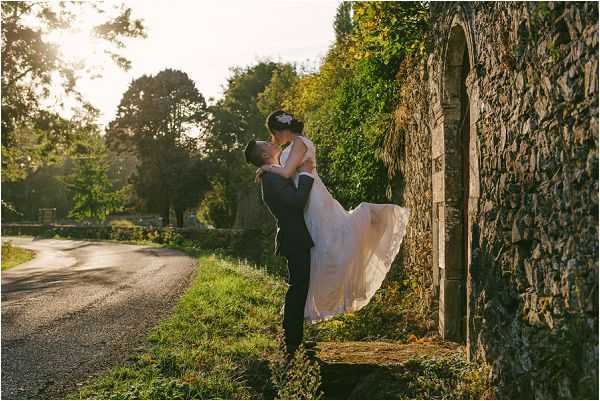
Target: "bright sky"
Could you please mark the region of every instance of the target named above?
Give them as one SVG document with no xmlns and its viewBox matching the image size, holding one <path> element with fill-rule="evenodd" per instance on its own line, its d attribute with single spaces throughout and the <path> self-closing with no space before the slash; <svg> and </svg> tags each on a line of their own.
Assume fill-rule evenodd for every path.
<svg viewBox="0 0 600 401">
<path fill-rule="evenodd" d="M 154 74 L 168 67 L 182 70 L 188 74 L 206 99 L 221 97 L 223 86 L 233 66 L 246 66 L 265 59 L 304 64 L 313 69 L 317 68 L 321 59 L 334 39 L 333 22 L 339 0 L 213 0 L 191 1 L 162 0 L 158 1 L 136 0 L 125 3 L 133 10 L 133 17 L 144 19 L 147 34 L 147 38 L 127 41 L 126 55 L 132 62 L 132 69 L 126 73 L 111 63 L 105 63 L 101 78 L 80 80 L 79 87 L 84 97 L 101 110 L 100 123 L 105 124 L 114 118 L 115 112 L 122 95 L 132 80 L 144 74 Z M 81 51 L 82 44 L 65 38 L 65 51 Z"/>
</svg>

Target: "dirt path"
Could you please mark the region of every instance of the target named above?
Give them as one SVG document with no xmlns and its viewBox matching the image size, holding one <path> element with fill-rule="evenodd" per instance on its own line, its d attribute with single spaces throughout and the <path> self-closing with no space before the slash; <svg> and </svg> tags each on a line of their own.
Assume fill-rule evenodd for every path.
<svg viewBox="0 0 600 401">
<path fill-rule="evenodd" d="M 5 399 L 60 398 L 88 378 L 125 359 L 131 350 L 141 345 L 148 330 L 167 314 L 187 286 L 196 266 L 196 260 L 174 250 L 143 246 L 98 242 L 45 239 L 37 240 L 19 237 L 2 237 L 3 241 L 11 239 L 14 244 L 36 251 L 36 259 L 2 273 L 2 381 L 1 396 Z"/>
</svg>

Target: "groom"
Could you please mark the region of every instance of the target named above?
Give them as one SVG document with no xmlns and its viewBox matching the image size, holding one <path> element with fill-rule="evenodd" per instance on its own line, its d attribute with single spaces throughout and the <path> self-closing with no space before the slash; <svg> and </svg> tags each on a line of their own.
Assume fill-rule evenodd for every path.
<svg viewBox="0 0 600 401">
<path fill-rule="evenodd" d="M 261 177 L 262 197 L 272 215 L 276 218 L 277 232 L 275 243 L 275 254 L 284 256 L 287 260 L 289 276 L 287 292 L 285 298 L 283 324 L 287 354 L 292 355 L 303 341 L 304 310 L 309 286 L 310 270 L 310 250 L 314 245 L 304 220 L 304 211 L 314 180 L 312 173 L 314 168 L 313 161 L 309 160 L 300 166 L 299 173 L 298 188 L 295 187 L 293 181 L 273 173 L 265 172 Z M 259 167 L 265 164 L 278 165 L 279 147 L 269 142 L 250 140 L 245 149 L 246 161 Z"/>
</svg>

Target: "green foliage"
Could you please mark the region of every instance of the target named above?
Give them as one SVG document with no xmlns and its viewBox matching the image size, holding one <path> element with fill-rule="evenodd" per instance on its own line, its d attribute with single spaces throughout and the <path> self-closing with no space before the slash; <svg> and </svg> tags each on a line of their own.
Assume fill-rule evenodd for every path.
<svg viewBox="0 0 600 401">
<path fill-rule="evenodd" d="M 109 166 L 106 149 L 102 140 L 99 136 L 86 143 L 78 143 L 77 148 L 77 156 L 74 160 L 73 172 L 62 179 L 66 185 L 73 199 L 73 206 L 68 216 L 77 220 L 90 219 L 103 222 L 111 212 L 121 211 L 127 198 L 129 187 L 124 187 L 118 190 L 113 189 L 113 185 L 108 177 L 107 173 Z"/>
<path fill-rule="evenodd" d="M 95 130 L 94 126 L 88 122 L 75 119 L 67 120 L 62 118 L 57 114 L 40 110 L 35 119 L 25 121 L 12 129 L 11 134 L 7 134 L 7 138 L 3 137 L 2 154 L 2 182 L 14 182 L 23 180 L 43 167 L 61 164 L 67 155 L 72 152 L 74 143 L 88 137 L 91 131 Z"/>
<path fill-rule="evenodd" d="M 256 168 L 245 162 L 243 150 L 248 141 L 255 138 L 264 139 L 268 136 L 265 126 L 266 115 L 270 112 L 270 108 L 280 104 L 286 91 L 286 87 L 295 81 L 295 72 L 293 66 L 271 62 L 261 62 L 245 68 L 233 68 L 223 98 L 209 108 L 211 120 L 205 136 L 207 157 L 212 166 L 212 190 L 210 196 L 206 197 L 202 205 L 202 220 L 218 227 L 229 228 L 233 226 L 237 210 L 238 193 L 249 191 L 255 186 L 254 179 Z"/>
<path fill-rule="evenodd" d="M 466 360 L 466 356 L 462 352 L 434 358 L 426 356 L 413 357 L 400 366 L 380 369 L 374 374 L 369 375 L 351 394 L 358 399 L 491 399 L 489 380 L 489 368 L 485 366 L 479 366 Z"/>
<path fill-rule="evenodd" d="M 201 159 L 198 141 L 191 135 L 198 132 L 207 124 L 206 105 L 203 97 L 198 91 L 193 81 L 183 72 L 166 68 L 155 76 L 145 75 L 133 81 L 120 102 L 116 119 L 110 123 L 107 133 L 107 142 L 112 149 L 123 152 L 134 152 L 139 162 L 132 179 L 137 196 L 148 210 L 161 212 L 163 224 L 168 225 L 171 207 L 175 209 L 178 226 L 182 226 L 184 210 L 197 204 L 208 187 L 208 165 Z"/>
<path fill-rule="evenodd" d="M 19 265 L 33 259 L 35 254 L 33 251 L 23 248 L 12 245 L 12 241 L 2 241 L 1 251 L 1 270 L 6 270 Z"/>
<path fill-rule="evenodd" d="M 321 379 L 320 366 L 315 360 L 311 360 L 306 353 L 303 345 L 300 346 L 290 361 L 286 360 L 285 347 L 282 334 L 278 338 L 278 346 L 273 358 L 270 362 L 271 376 L 274 387 L 277 392 L 277 399 L 289 400 L 294 399 L 321 399 L 323 394 L 321 390 Z"/>
<path fill-rule="evenodd" d="M 54 154 L 60 154 L 69 142 L 68 131 L 64 126 L 65 121 L 54 111 L 50 111 L 43 106 L 44 101 L 53 95 L 62 96 L 55 92 L 58 88 L 62 95 L 72 97 L 80 109 L 74 120 L 85 121 L 95 118 L 96 112 L 77 91 L 77 80 L 91 73 L 82 59 L 77 62 L 65 59 L 59 50 L 60 43 L 56 43 L 46 34 L 68 29 L 79 23 L 78 14 L 89 11 L 105 16 L 98 26 L 90 26 L 90 32 L 106 45 L 106 53 L 122 67 L 128 67 L 128 60 L 122 55 L 123 37 L 144 37 L 144 28 L 141 21 L 132 19 L 130 9 L 124 7 L 100 5 L 82 2 L 64 2 L 60 3 L 15 1 L 2 3 L 2 58 L 2 76 L 1 81 L 2 103 L 2 182 L 22 179 L 47 161 Z M 50 120 L 55 126 L 43 127 Z"/>
<path fill-rule="evenodd" d="M 329 320 L 308 326 L 307 331 L 311 337 L 321 341 L 365 341 L 386 340 L 407 341 L 411 335 L 423 336 L 429 334 L 429 330 L 423 326 L 423 322 L 414 313 L 414 302 L 420 302 L 401 280 L 386 280 L 381 289 L 377 291 L 372 300 L 362 309 L 354 313 L 340 315 Z"/>
<path fill-rule="evenodd" d="M 339 43 L 343 42 L 352 31 L 352 18 L 351 14 L 352 6 L 352 2 L 348 1 L 344 1 L 339 4 L 337 9 L 335 19 L 333 24 L 336 37 L 336 42 Z"/>
<path fill-rule="evenodd" d="M 197 212 L 198 218 L 202 223 L 215 227 L 226 227 L 232 223 L 232 219 L 235 216 L 233 210 L 232 210 L 235 206 L 231 200 L 227 199 L 227 196 L 223 182 L 213 178 L 212 188 L 203 199 Z"/>
<path fill-rule="evenodd" d="M 73 203 L 66 185 L 58 178 L 71 172 L 71 166 L 70 162 L 64 162 L 41 167 L 33 173 L 27 175 L 23 180 L 11 182 L 6 182 L 2 183 L 2 199 L 13 206 L 14 211 L 10 211 L 3 207 L 3 213 L 2 218 L 4 223 L 17 220 L 20 221 L 38 221 L 38 208 L 56 208 L 56 213 L 57 217 L 65 217 L 72 208 Z"/>
<path fill-rule="evenodd" d="M 69 398 L 137 399 L 270 399 L 274 396 L 268 365 L 277 347 L 275 336 L 279 329 L 280 323 L 277 317 L 285 289 L 282 282 L 276 281 L 244 264 L 234 263 L 212 256 L 203 255 L 198 260 L 200 266 L 189 290 L 179 302 L 171 316 L 152 331 L 148 337 L 150 346 L 142 352 L 132 357 L 128 363 L 114 368 L 99 378 L 89 383 L 76 394 L 72 394 Z"/>
<path fill-rule="evenodd" d="M 307 134 L 318 148 L 318 171 L 332 193 L 347 209 L 361 202 L 384 202 L 389 200 L 386 196 L 388 174 L 380 157 L 385 137 L 392 127 L 393 113 L 398 103 L 399 86 L 395 76 L 402 60 L 409 55 L 424 53 L 425 34 L 428 27 L 428 4 L 414 2 L 353 2 L 352 29 L 345 40 L 337 41 L 330 50 L 318 73 L 305 75 L 296 81 L 292 92 L 283 102 L 287 109 L 303 117 Z"/>
<path fill-rule="evenodd" d="M 429 29 L 429 8 L 427 2 L 387 2 L 375 1 L 373 2 L 359 2 L 353 3 L 353 23 L 354 27 L 350 52 L 355 59 L 362 59 L 377 60 L 385 65 L 392 64 L 396 69 L 405 56 L 418 52 L 424 54 L 426 50 L 424 33 Z"/>
<path fill-rule="evenodd" d="M 106 150 L 103 140 L 98 135 L 98 129 L 95 125 L 63 120 L 53 115 L 49 115 L 45 125 L 41 126 L 35 135 L 19 135 L 20 139 L 29 138 L 32 142 L 31 146 L 24 144 L 18 152 L 24 151 L 31 159 L 22 165 L 14 165 L 18 158 L 7 163 L 7 170 L 3 170 L 3 177 L 7 174 L 12 177 L 2 184 L 2 197 L 6 203 L 3 207 L 3 221 L 37 221 L 38 208 L 55 208 L 57 219 L 65 219 L 73 207 L 73 195 L 61 177 L 72 176 L 76 169 L 81 172 L 94 166 L 106 169 L 106 176 L 112 185 L 103 192 L 126 193 L 131 197 L 131 192 L 127 189 L 130 172 L 135 168 L 136 160 L 129 156 L 118 155 Z M 55 142 L 52 146 L 36 147 L 36 143 L 43 138 L 43 142 Z M 96 185 L 91 178 L 86 187 Z M 37 155 L 43 148 L 48 152 Z M 127 199 L 127 204 L 133 203 L 134 199 Z M 65 140 L 61 146 L 57 142 Z M 96 157 L 96 150 L 101 157 Z M 23 129 L 17 127 L 17 132 Z"/>
<path fill-rule="evenodd" d="M 256 103 L 260 112 L 265 118 L 263 121 L 263 128 L 264 126 L 264 121 L 269 114 L 274 111 L 283 108 L 286 97 L 290 95 L 291 89 L 298 78 L 298 75 L 294 66 L 290 64 L 282 64 L 275 67 L 269 82 L 262 92 L 258 94 Z"/>
</svg>

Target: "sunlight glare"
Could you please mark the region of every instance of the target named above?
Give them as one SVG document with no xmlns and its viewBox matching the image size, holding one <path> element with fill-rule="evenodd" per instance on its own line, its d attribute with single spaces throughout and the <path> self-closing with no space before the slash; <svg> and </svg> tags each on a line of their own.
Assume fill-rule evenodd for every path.
<svg viewBox="0 0 600 401">
<path fill-rule="evenodd" d="M 47 34 L 48 40 L 58 45 L 62 55 L 68 62 L 76 64 L 85 63 L 86 67 L 94 69 L 103 68 L 105 64 L 112 61 L 105 54 L 106 47 L 98 38 L 94 36 L 90 30 L 72 29 L 67 30 L 55 30 Z"/>
</svg>

